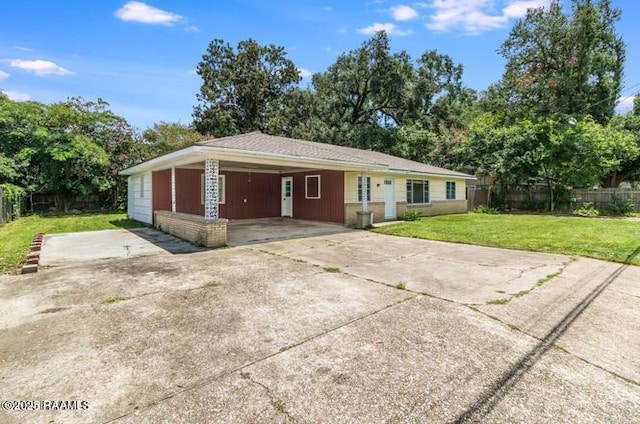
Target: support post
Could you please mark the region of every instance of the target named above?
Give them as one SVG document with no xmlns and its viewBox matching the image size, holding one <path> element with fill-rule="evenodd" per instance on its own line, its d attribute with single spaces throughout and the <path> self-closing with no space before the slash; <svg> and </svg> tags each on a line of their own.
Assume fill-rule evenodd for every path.
<svg viewBox="0 0 640 424">
<path fill-rule="evenodd" d="M 218 220 L 219 216 L 219 188 L 218 184 L 219 180 L 219 160 L 212 158 L 205 159 L 205 221 Z"/>
<path fill-rule="evenodd" d="M 368 212 L 368 200 L 367 196 L 368 188 L 367 179 L 367 175 L 364 171 L 362 174 L 361 196 L 362 200 L 362 212 L 364 213 Z"/>
<path fill-rule="evenodd" d="M 171 211 L 174 215 L 177 212 L 176 207 L 176 182 L 175 167 L 172 166 L 171 169 Z"/>
<path fill-rule="evenodd" d="M 368 209 L 368 200 L 367 193 L 369 190 L 367 180 L 367 175 L 364 171 L 360 177 L 362 182 L 360 196 L 361 194 L 361 210 L 357 211 L 357 215 L 356 228 L 369 228 L 373 223 L 373 215 Z"/>
</svg>

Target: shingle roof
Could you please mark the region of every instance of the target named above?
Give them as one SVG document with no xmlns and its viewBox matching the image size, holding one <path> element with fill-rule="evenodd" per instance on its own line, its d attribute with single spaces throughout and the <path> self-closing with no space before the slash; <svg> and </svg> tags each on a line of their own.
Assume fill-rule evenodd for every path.
<svg viewBox="0 0 640 424">
<path fill-rule="evenodd" d="M 257 131 L 246 134 L 231 136 L 199 142 L 200 145 L 244 151 L 268 153 L 294 157 L 350 162 L 356 164 L 369 164 L 375 166 L 383 166 L 395 171 L 413 172 L 467 178 L 471 177 L 470 175 L 397 157 L 379 152 L 296 139 L 269 135 Z"/>
</svg>

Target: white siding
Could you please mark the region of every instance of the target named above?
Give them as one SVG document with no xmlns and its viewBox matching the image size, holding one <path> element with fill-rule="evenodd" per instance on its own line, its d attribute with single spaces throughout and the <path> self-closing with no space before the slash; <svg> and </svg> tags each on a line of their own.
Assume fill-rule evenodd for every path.
<svg viewBox="0 0 640 424">
<path fill-rule="evenodd" d="M 128 215 L 131 219 L 150 224 L 152 223 L 152 176 L 151 172 L 144 172 L 146 173 L 135 174 L 128 177 Z"/>
<path fill-rule="evenodd" d="M 345 172 L 345 203 L 358 203 L 358 177 L 363 174 L 356 172 Z M 370 176 L 371 184 L 370 190 L 371 194 L 370 202 L 384 202 L 384 178 L 390 178 L 390 176 L 376 173 L 366 173 L 369 178 Z"/>
<path fill-rule="evenodd" d="M 461 178 L 427 176 L 421 175 L 406 175 L 390 174 L 373 173 L 367 174 L 371 179 L 371 202 L 384 202 L 384 179 L 392 178 L 394 180 L 395 196 L 396 202 L 406 202 L 406 179 L 425 180 L 429 181 L 429 201 L 446 201 L 446 182 L 451 181 L 456 182 L 456 200 L 464 200 L 466 195 L 466 180 Z M 358 176 L 362 174 L 355 172 L 345 172 L 345 203 L 358 203 L 357 188 Z"/>
</svg>

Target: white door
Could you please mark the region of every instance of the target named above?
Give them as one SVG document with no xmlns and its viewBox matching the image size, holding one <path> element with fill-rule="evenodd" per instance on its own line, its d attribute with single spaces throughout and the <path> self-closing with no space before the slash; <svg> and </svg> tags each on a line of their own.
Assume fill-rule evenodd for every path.
<svg viewBox="0 0 640 424">
<path fill-rule="evenodd" d="M 281 193 L 282 197 L 281 210 L 281 216 L 286 217 L 292 217 L 292 199 L 293 181 L 293 177 L 282 177 L 281 182 Z"/>
<path fill-rule="evenodd" d="M 385 219 L 392 219 L 396 218 L 396 207 L 394 187 L 394 179 L 384 179 L 384 188 L 385 210 Z"/>
</svg>

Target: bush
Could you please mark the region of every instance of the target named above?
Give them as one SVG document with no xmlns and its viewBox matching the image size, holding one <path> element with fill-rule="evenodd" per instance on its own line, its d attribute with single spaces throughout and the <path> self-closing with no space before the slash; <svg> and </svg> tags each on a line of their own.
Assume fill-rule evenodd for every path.
<svg viewBox="0 0 640 424">
<path fill-rule="evenodd" d="M 25 195 L 25 190 L 21 187 L 9 183 L 0 184 L 0 202 L 5 201 L 6 198 L 6 202 L 10 207 L 11 217 L 5 217 L 11 220 L 16 219 L 20 216 L 21 212 L 22 201 Z M 0 211 L 4 208 L 2 208 L 0 204 Z M 8 211 L 2 211 L 6 213 Z M 0 222 L 2 222 L 1 218 Z"/>
<path fill-rule="evenodd" d="M 581 207 L 572 211 L 573 214 L 586 217 L 593 217 L 598 216 L 600 215 L 600 211 L 594 207 L 594 203 L 592 202 L 586 202 L 581 205 Z"/>
<path fill-rule="evenodd" d="M 613 202 L 607 205 L 601 212 L 602 215 L 611 216 L 632 216 L 635 210 L 634 205 L 630 200 L 623 201 L 614 197 Z"/>
<path fill-rule="evenodd" d="M 400 218 L 405 221 L 414 221 L 418 220 L 421 216 L 422 214 L 420 211 L 416 210 L 407 210 Z"/>
<path fill-rule="evenodd" d="M 473 210 L 474 213 L 485 214 L 499 214 L 499 210 L 496 208 L 491 207 L 483 205 L 478 205 L 480 206 L 476 206 Z"/>
</svg>

